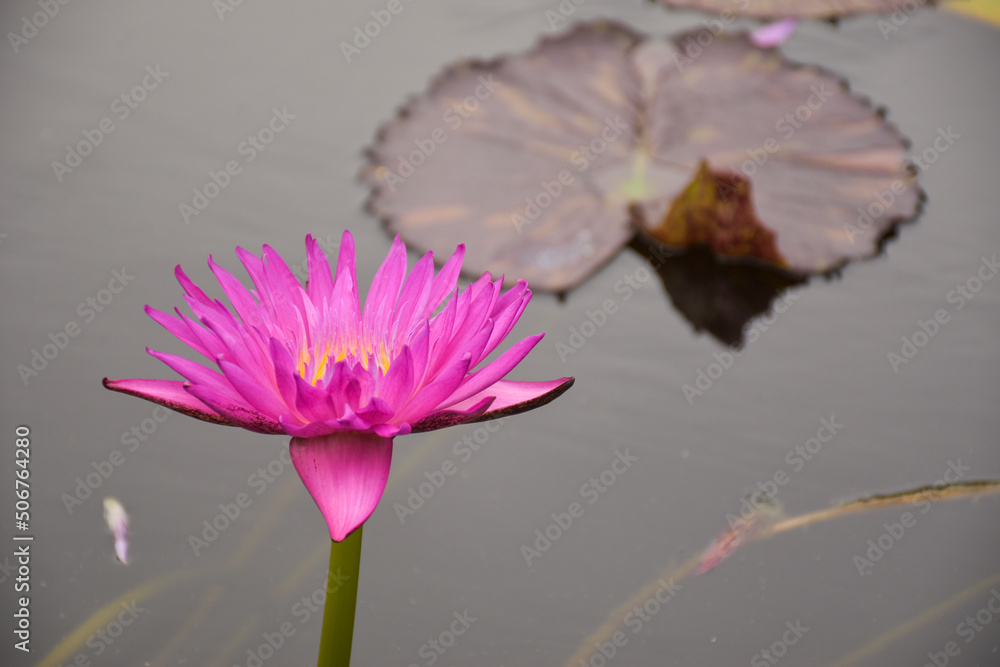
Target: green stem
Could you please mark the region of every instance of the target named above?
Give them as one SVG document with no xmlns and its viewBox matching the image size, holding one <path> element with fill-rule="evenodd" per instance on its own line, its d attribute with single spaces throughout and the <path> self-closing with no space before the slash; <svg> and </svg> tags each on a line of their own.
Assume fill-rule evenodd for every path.
<svg viewBox="0 0 1000 667">
<path fill-rule="evenodd" d="M 356 608 L 363 526 L 360 526 L 340 543 L 331 541 L 331 552 L 321 639 L 318 663 L 318 667 L 349 667 L 351 652 Z"/>
</svg>

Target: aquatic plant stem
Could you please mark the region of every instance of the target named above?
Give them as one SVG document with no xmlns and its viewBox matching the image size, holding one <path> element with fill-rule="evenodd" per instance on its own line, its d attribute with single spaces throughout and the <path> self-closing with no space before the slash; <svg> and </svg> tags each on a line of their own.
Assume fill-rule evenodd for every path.
<svg viewBox="0 0 1000 667">
<path fill-rule="evenodd" d="M 803 528 L 818 523 L 853 514 L 892 506 L 909 505 L 916 503 L 1000 494 L 1000 480 L 978 480 L 973 481 L 928 485 L 906 491 L 873 495 L 843 503 L 831 508 L 783 519 L 770 519 L 771 523 L 762 527 L 748 542 L 758 542 L 785 532 Z M 669 585 L 680 588 L 680 582 L 695 574 L 709 548 L 692 556 L 682 564 L 669 566 L 657 579 L 648 583 L 607 615 L 603 624 L 582 641 L 574 654 L 564 663 L 564 667 L 575 667 L 589 661 L 595 650 L 595 646 L 607 641 L 624 625 L 624 620 L 631 610 L 657 594 L 665 579 Z"/>
<path fill-rule="evenodd" d="M 363 525 L 355 530 L 339 543 L 331 540 L 331 547 L 321 639 L 318 662 L 318 667 L 349 667 L 351 652 L 356 608 Z"/>
</svg>

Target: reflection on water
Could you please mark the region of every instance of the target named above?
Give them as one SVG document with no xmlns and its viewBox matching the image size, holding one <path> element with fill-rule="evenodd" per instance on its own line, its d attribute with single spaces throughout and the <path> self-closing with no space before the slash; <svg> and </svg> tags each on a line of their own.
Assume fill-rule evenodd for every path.
<svg viewBox="0 0 1000 667">
<path fill-rule="evenodd" d="M 628 246 L 645 257 L 658 274 L 673 305 L 694 327 L 697 332 L 706 331 L 724 344 L 741 348 L 745 342 L 744 335 L 750 320 L 771 310 L 779 314 L 784 312 L 796 296 L 788 293 L 789 288 L 805 283 L 806 280 L 763 267 L 742 263 L 722 262 L 706 249 L 696 248 L 668 256 L 656 241 L 646 239 L 640 234 Z M 757 338 L 751 330 L 750 338 Z"/>
</svg>

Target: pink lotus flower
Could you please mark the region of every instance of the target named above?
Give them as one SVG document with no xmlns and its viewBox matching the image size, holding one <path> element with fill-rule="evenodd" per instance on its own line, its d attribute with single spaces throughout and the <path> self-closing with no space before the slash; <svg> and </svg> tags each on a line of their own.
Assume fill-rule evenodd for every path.
<svg viewBox="0 0 1000 667">
<path fill-rule="evenodd" d="M 539 383 L 503 380 L 545 334 L 526 337 L 480 369 L 475 369 L 513 329 L 532 294 L 524 280 L 502 293 L 502 282 L 485 274 L 459 293 L 455 288 L 465 249 L 461 245 L 435 276 L 432 254 L 427 253 L 407 276 L 407 251 L 398 236 L 373 280 L 364 308 L 360 308 L 355 269 L 353 236 L 345 230 L 333 277 L 325 252 L 307 235 L 308 281 L 304 289 L 274 250 L 265 244 L 261 258 L 237 247 L 237 253 L 257 289 L 249 291 L 209 257 L 209 264 L 233 306 L 235 317 L 221 302 L 211 299 L 177 267 L 175 273 L 197 322 L 177 310 L 177 317 L 146 307 L 147 314 L 212 363 L 218 370 L 168 353 L 146 350 L 184 377 L 186 381 L 127 379 L 103 382 L 107 388 L 134 395 L 208 422 L 242 427 L 255 432 L 291 435 L 291 456 L 296 469 L 326 518 L 332 540 L 340 542 L 372 514 L 386 486 L 394 436 L 496 418 L 533 409 L 554 400 L 572 385 L 573 377 Z"/>
</svg>

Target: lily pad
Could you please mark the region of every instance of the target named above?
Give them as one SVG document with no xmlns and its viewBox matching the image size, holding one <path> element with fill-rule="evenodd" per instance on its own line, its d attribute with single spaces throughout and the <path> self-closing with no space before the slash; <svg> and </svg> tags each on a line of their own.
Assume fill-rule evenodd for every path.
<svg viewBox="0 0 1000 667">
<path fill-rule="evenodd" d="M 374 190 L 368 206 L 411 245 L 441 252 L 465 241 L 467 269 L 526 279 L 535 288 L 561 293 L 577 285 L 617 254 L 640 229 L 671 244 L 677 235 L 665 232 L 665 224 L 697 227 L 698 235 L 680 237 L 680 246 L 707 244 L 723 256 L 764 262 L 797 275 L 828 272 L 850 260 L 876 254 L 880 241 L 897 222 L 916 214 L 921 196 L 905 154 L 906 140 L 866 99 L 853 95 L 839 78 L 818 68 L 789 62 L 777 50 L 756 48 L 745 34 L 720 34 L 697 52 L 690 49 L 695 32 L 666 41 L 646 37 L 622 25 L 599 22 L 578 25 L 567 34 L 544 40 L 527 54 L 485 62 L 466 62 L 449 68 L 380 133 L 362 177 Z M 701 235 L 714 230 L 738 238 L 754 238 L 761 243 L 723 243 Z M 715 188 L 714 201 L 704 198 L 708 187 Z"/>
<path fill-rule="evenodd" d="M 750 17 L 760 19 L 800 18 L 821 19 L 834 19 L 855 14 L 888 14 L 898 10 L 910 15 L 922 4 L 934 4 L 934 0 L 833 0 L 656 0 L 661 4 L 674 9 L 690 9 L 725 17 L 729 16 Z"/>
</svg>

